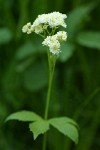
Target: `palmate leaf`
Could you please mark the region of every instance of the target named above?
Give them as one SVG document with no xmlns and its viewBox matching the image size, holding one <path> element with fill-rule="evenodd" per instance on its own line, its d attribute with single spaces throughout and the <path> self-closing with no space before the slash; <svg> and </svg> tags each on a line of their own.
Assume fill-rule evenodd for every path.
<svg viewBox="0 0 100 150">
<path fill-rule="evenodd" d="M 69 118 L 65 117 L 54 118 L 47 120 L 42 119 L 40 116 L 33 112 L 29 111 L 22 111 L 14 113 L 7 117 L 6 121 L 13 120 L 17 120 L 26 122 L 28 121 L 33 123 L 29 123 L 30 132 L 31 130 L 34 136 L 34 140 L 35 139 L 41 134 L 45 134 L 44 133 L 49 130 L 49 125 L 51 125 L 57 129 L 62 133 L 67 136 L 73 141 L 77 144 L 78 142 L 78 126 L 76 122 Z"/>
<path fill-rule="evenodd" d="M 5 121 L 13 120 L 26 121 L 24 122 L 31 121 L 36 121 L 42 119 L 40 116 L 33 112 L 29 111 L 19 111 L 21 112 L 16 112 L 8 116 L 6 120 Z"/>
<path fill-rule="evenodd" d="M 37 135 L 43 134 L 47 131 L 49 130 L 49 122 L 42 119 L 43 120 L 39 120 L 35 122 L 29 124 L 30 132 L 31 130 L 34 136 L 34 140 L 35 139 L 39 136 Z"/>
<path fill-rule="evenodd" d="M 77 33 L 78 28 L 79 30 L 80 25 L 84 19 L 86 19 L 91 11 L 94 7 L 94 4 L 88 4 L 90 5 L 85 5 L 79 6 L 69 13 L 68 17 L 66 21 L 67 21 L 67 30 L 69 38 L 72 38 L 75 33 Z"/>
<path fill-rule="evenodd" d="M 91 48 L 95 48 L 100 50 L 100 32 L 88 31 L 83 32 L 79 33 L 79 34 L 76 40 L 77 40 L 77 42 L 81 45 Z"/>
<path fill-rule="evenodd" d="M 5 44 L 9 42 L 12 38 L 12 36 L 13 36 L 11 31 L 9 30 L 11 29 L 5 28 L 0 28 L 0 44 Z"/>
<path fill-rule="evenodd" d="M 17 52 L 16 57 L 17 60 L 21 60 L 33 55 L 34 55 L 36 49 L 35 44 L 34 46 L 32 42 L 28 42 L 26 43 L 19 48 Z"/>
<path fill-rule="evenodd" d="M 48 81 L 48 77 L 47 74 L 46 69 L 43 63 L 35 63 L 33 66 L 28 68 L 24 73 L 23 79 L 24 83 L 23 82 L 24 87 L 30 91 L 35 91 L 39 90 L 47 85 Z"/>
<path fill-rule="evenodd" d="M 65 135 L 67 136 L 73 141 L 77 144 L 78 142 L 78 135 L 79 137 L 78 132 L 76 121 L 75 123 L 72 119 L 65 117 L 60 117 L 58 118 L 54 118 L 49 120 L 49 123 L 59 131 Z"/>
</svg>

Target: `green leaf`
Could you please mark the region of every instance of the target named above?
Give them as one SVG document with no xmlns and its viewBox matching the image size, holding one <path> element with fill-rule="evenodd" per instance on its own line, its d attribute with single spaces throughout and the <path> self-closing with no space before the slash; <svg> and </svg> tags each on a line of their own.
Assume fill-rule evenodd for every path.
<svg viewBox="0 0 100 150">
<path fill-rule="evenodd" d="M 18 60 L 24 59 L 34 54 L 36 49 L 35 44 L 34 46 L 31 42 L 27 42 L 27 43 L 23 45 L 19 48 L 17 52 L 16 57 Z"/>
<path fill-rule="evenodd" d="M 47 131 L 49 130 L 49 125 L 48 121 L 43 120 L 39 120 L 33 123 L 31 123 L 29 124 L 30 132 L 31 130 L 34 136 L 34 140 L 35 139 L 39 136 L 37 135 L 43 134 Z"/>
<path fill-rule="evenodd" d="M 17 72 L 22 72 L 26 70 L 32 63 L 33 65 L 33 63 L 35 59 L 35 57 L 31 58 L 29 58 L 25 60 L 20 62 L 20 63 L 17 64 L 16 69 Z"/>
<path fill-rule="evenodd" d="M 76 39 L 78 43 L 84 46 L 92 48 L 96 48 L 100 50 L 100 32 L 86 31 L 88 32 L 82 32 L 78 35 L 77 39 Z"/>
<path fill-rule="evenodd" d="M 58 119 L 62 121 L 62 123 L 68 123 L 72 124 L 78 128 L 79 128 L 78 124 L 72 119 L 67 117 L 56 117 L 58 118 L 53 118 L 48 120 L 51 124 L 52 120 L 58 120 Z"/>
<path fill-rule="evenodd" d="M 65 62 L 66 61 L 73 55 L 74 51 L 74 45 L 69 43 L 64 43 L 61 47 L 61 52 L 62 50 L 60 57 L 59 56 L 60 61 Z"/>
<path fill-rule="evenodd" d="M 47 85 L 48 81 L 48 76 L 46 70 L 46 69 L 43 63 L 37 63 L 35 64 L 27 70 L 25 72 L 23 77 L 24 81 L 24 87 L 29 90 L 32 91 L 34 91 L 39 90 Z"/>
<path fill-rule="evenodd" d="M 11 31 L 7 28 L 0 28 L 0 44 L 3 44 L 7 43 L 11 40 L 12 36 L 12 35 Z"/>
<path fill-rule="evenodd" d="M 29 111 L 19 111 L 21 112 L 16 112 L 12 114 L 7 117 L 6 121 L 13 120 L 26 121 L 24 122 L 31 121 L 36 121 L 42 119 L 40 116 L 33 112 Z"/>
<path fill-rule="evenodd" d="M 83 5 L 74 9 L 73 11 L 69 13 L 67 20 L 67 30 L 69 38 L 72 38 L 75 33 L 77 33 L 78 29 L 79 29 L 80 25 L 81 24 L 83 20 L 87 18 L 89 13 L 90 13 L 94 6 L 92 3 L 91 5 L 87 5 L 83 6 Z"/>
<path fill-rule="evenodd" d="M 29 41 L 23 44 L 17 51 L 16 55 L 16 59 L 21 60 L 25 59 L 29 57 L 33 57 L 32 58 L 34 57 L 34 54 L 36 58 L 37 54 L 41 54 L 46 52 L 46 49 L 42 46 L 41 45 L 42 41 L 38 39 L 37 42 L 35 39 L 33 43 L 33 41 Z"/>
<path fill-rule="evenodd" d="M 78 142 L 78 131 L 76 126 L 78 125 L 71 119 L 66 117 L 60 117 L 58 118 L 54 118 L 49 120 L 49 123 L 54 127 L 60 131 L 62 133 L 67 136 L 73 141 L 77 144 Z"/>
</svg>

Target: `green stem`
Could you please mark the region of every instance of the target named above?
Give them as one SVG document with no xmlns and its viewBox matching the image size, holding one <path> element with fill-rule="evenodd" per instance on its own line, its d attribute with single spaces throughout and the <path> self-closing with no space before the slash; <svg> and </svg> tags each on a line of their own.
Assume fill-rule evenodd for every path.
<svg viewBox="0 0 100 150">
<path fill-rule="evenodd" d="M 52 70 L 49 74 L 49 83 L 47 95 L 46 104 L 45 112 L 44 119 L 47 119 L 48 117 L 48 112 L 50 99 L 51 89 L 52 85 L 53 73 L 55 71 Z"/>
<path fill-rule="evenodd" d="M 55 60 L 54 62 L 53 59 L 51 57 L 49 52 L 48 51 L 48 56 L 49 70 L 49 82 L 47 95 L 46 102 L 45 112 L 44 119 L 47 120 L 48 116 L 49 105 L 50 101 L 51 90 L 53 77 L 55 64 Z M 46 133 L 44 134 L 43 145 L 42 150 L 46 150 L 46 144 L 47 134 Z"/>
</svg>

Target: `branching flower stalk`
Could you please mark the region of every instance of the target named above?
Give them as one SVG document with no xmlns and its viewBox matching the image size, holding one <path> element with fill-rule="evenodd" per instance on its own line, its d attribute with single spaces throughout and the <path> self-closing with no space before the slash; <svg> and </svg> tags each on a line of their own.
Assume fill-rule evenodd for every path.
<svg viewBox="0 0 100 150">
<path fill-rule="evenodd" d="M 43 118 L 34 112 L 28 111 L 22 111 L 14 113 L 7 117 L 6 121 L 11 120 L 16 120 L 30 122 L 29 124 L 29 128 L 32 132 L 34 136 L 34 140 L 35 139 L 41 134 L 44 134 L 43 145 L 42 150 L 46 150 L 46 144 L 47 136 L 46 131 L 48 131 L 50 126 L 51 125 L 57 129 L 58 131 L 67 136 L 73 141 L 77 144 L 78 142 L 78 136 L 77 123 L 71 119 L 67 117 L 60 117 L 48 119 L 48 117 L 50 98 L 53 78 L 55 66 L 56 61 L 59 56 L 61 52 L 61 43 L 62 41 L 66 41 L 67 37 L 67 33 L 64 31 L 58 31 L 59 27 L 61 26 L 65 28 L 66 28 L 67 24 L 66 26 L 65 20 L 67 17 L 66 15 L 58 12 L 53 12 L 51 13 L 39 15 L 38 16 L 35 21 L 31 24 L 30 22 L 23 26 L 22 30 L 23 32 L 28 34 L 35 33 L 41 36 L 43 39 L 42 45 L 47 47 L 48 60 L 49 68 L 49 80 L 47 96 L 46 100 L 46 104 L 45 109 L 44 118 Z"/>
<path fill-rule="evenodd" d="M 54 13 L 39 15 L 38 18 L 33 22 L 32 26 L 31 23 L 27 23 L 23 28 L 22 31 L 27 33 L 28 34 L 35 32 L 37 34 L 38 34 L 44 38 L 44 42 L 43 40 L 42 44 L 50 48 L 48 50 L 47 52 L 48 56 L 49 72 L 49 82 L 47 95 L 46 102 L 45 112 L 44 119 L 47 120 L 48 118 L 48 114 L 49 106 L 51 91 L 53 77 L 54 71 L 56 60 L 58 56 L 61 51 L 60 50 L 60 43 L 61 41 L 65 41 L 67 37 L 67 35 L 65 31 L 60 31 L 55 34 L 56 29 L 61 26 L 66 27 L 66 25 L 64 21 L 64 18 L 65 20 L 67 16 L 58 12 L 52 12 Z M 43 146 L 42 150 L 45 150 L 46 148 L 46 134 L 45 132 L 43 142 Z"/>
</svg>

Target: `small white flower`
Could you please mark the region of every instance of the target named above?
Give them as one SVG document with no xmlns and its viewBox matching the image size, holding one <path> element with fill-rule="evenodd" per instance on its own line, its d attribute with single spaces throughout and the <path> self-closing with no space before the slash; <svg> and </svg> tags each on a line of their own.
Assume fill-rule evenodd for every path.
<svg viewBox="0 0 100 150">
<path fill-rule="evenodd" d="M 52 41 L 50 47 L 50 52 L 54 54 L 59 54 L 61 52 L 60 49 L 60 44 L 58 40 L 54 40 L 56 41 Z"/>
<path fill-rule="evenodd" d="M 68 17 L 64 14 L 58 12 L 54 12 L 49 14 L 48 15 L 48 23 L 51 28 L 58 27 L 58 26 L 62 26 L 66 28 L 66 24 L 64 20 Z"/>
<path fill-rule="evenodd" d="M 28 23 L 27 24 L 23 26 L 22 31 L 23 32 L 29 34 L 32 32 L 31 23 L 30 22 Z"/>
<path fill-rule="evenodd" d="M 48 26 L 49 25 L 43 25 L 43 29 L 46 30 Z"/>
<path fill-rule="evenodd" d="M 43 15 L 38 15 L 38 18 L 37 18 L 41 24 L 47 24 L 48 20 L 48 14 L 41 14 Z"/>
<path fill-rule="evenodd" d="M 60 44 L 56 37 L 57 36 L 47 36 L 47 38 L 41 43 L 44 45 L 48 47 L 49 47 L 50 52 L 54 54 L 58 54 L 60 51 Z"/>
<path fill-rule="evenodd" d="M 59 33 L 58 31 L 56 35 L 58 40 L 62 41 L 66 41 L 67 37 L 67 33 L 64 31 L 59 31 Z"/>
<path fill-rule="evenodd" d="M 35 33 L 38 34 L 43 32 L 43 28 L 42 25 L 37 25 L 39 26 L 36 26 L 33 28 Z"/>
</svg>

